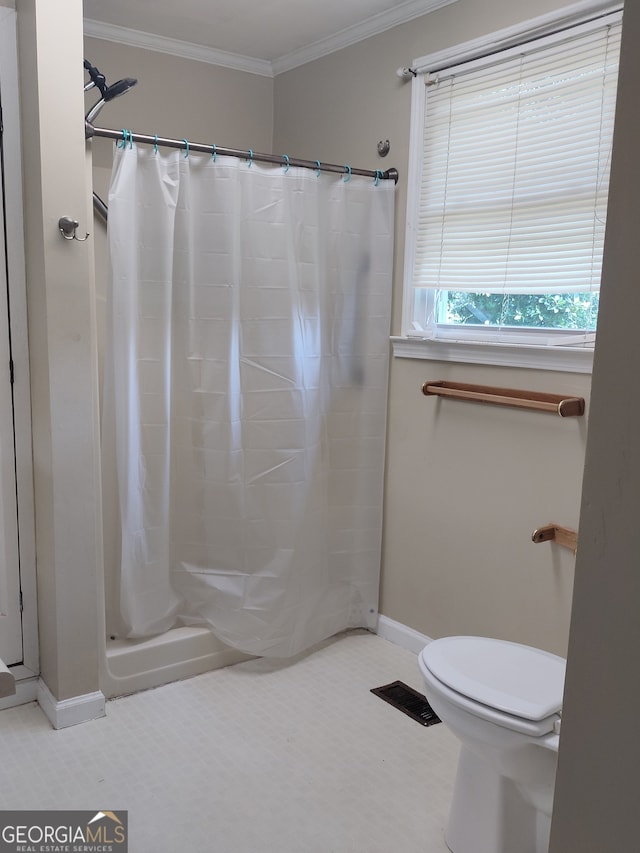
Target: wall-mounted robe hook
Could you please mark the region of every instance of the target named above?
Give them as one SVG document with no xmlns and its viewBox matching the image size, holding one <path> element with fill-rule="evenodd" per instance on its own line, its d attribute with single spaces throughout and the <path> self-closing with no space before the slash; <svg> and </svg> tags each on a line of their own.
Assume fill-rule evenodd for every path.
<svg viewBox="0 0 640 853">
<path fill-rule="evenodd" d="M 90 235 L 88 231 L 83 238 L 77 236 L 76 231 L 79 226 L 78 221 L 66 216 L 59 219 L 58 224 L 59 230 L 65 240 L 76 240 L 80 242 L 85 242 Z"/>
</svg>

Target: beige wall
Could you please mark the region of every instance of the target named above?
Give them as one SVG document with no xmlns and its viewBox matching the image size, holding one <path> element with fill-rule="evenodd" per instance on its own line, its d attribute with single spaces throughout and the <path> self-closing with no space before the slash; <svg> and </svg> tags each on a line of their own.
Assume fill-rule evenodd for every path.
<svg viewBox="0 0 640 853">
<path fill-rule="evenodd" d="M 426 400 L 419 391 L 426 378 L 452 379 L 589 396 L 590 376 L 394 359 L 391 366 L 381 613 L 430 636 L 475 633 L 506 637 L 566 654 L 573 575 L 573 555 L 550 545 L 534 545 L 529 539 L 534 528 L 550 520 L 577 527 L 587 419 L 568 421 L 550 416 Z M 393 331 L 399 333 L 411 87 L 398 79 L 394 70 L 415 58 L 544 13 L 560 5 L 552 0 L 509 2 L 505 0 L 460 0 L 455 4 L 280 76 L 273 80 L 96 39 L 85 39 L 85 56 L 113 82 L 125 75 L 139 78 L 138 86 L 104 108 L 97 123 L 239 147 L 270 150 L 273 122 L 273 149 L 308 158 L 375 168 L 397 165 L 402 176 L 398 186 Z M 94 139 L 93 187 L 106 199 L 111 154 L 109 142 Z M 101 341 L 107 263 L 103 228 L 96 222 L 98 334 Z M 391 154 L 384 160 L 377 155 L 377 141 L 390 138 Z M 84 100 L 91 104 L 96 94 L 90 91 Z"/>
<path fill-rule="evenodd" d="M 57 700 L 95 692 L 98 688 L 98 603 L 96 592 L 102 557 L 96 355 L 95 350 L 95 300 L 91 243 L 65 242 L 58 231 L 58 218 L 69 214 L 86 227 L 90 214 L 82 113 L 82 0 L 21 0 L 18 11 L 18 40 L 21 87 L 26 267 L 31 391 L 40 657 L 42 678 Z"/>
<path fill-rule="evenodd" d="M 573 556 L 550 545 L 535 545 L 529 540 L 533 529 L 551 520 L 570 526 L 577 526 L 587 419 L 569 421 L 548 416 L 424 398 L 419 389 L 425 379 L 446 379 L 589 396 L 590 376 L 396 359 L 391 364 L 381 605 L 381 613 L 432 637 L 453 634 L 477 633 L 521 641 L 566 655 L 573 574 Z M 373 169 L 397 166 L 401 177 L 398 185 L 393 330 L 397 334 L 400 328 L 411 87 L 397 78 L 395 70 L 422 56 L 542 14 L 564 4 L 547 0 L 459 0 L 455 4 L 275 78 L 274 150 Z M 388 158 L 379 158 L 376 142 L 389 138 L 392 147 Z"/>
<path fill-rule="evenodd" d="M 588 395 L 589 377 L 394 359 L 391 370 L 381 612 L 431 636 L 467 632 L 509 637 L 564 653 L 566 649 L 574 558 L 550 545 L 532 545 L 530 531 L 549 520 L 576 526 L 585 442 L 585 421 L 564 421 L 546 416 L 425 400 L 418 389 L 425 378 L 446 378 Z M 374 168 L 396 165 L 400 170 L 393 327 L 399 332 L 410 100 L 410 87 L 397 79 L 395 69 L 417 57 L 555 8 L 551 0 L 512 3 L 505 0 L 461 1 L 451 6 L 272 80 L 96 39 L 85 39 L 84 54 L 113 82 L 123 76 L 138 77 L 138 87 L 104 108 L 98 123 L 240 147 L 271 150 L 273 121 L 273 151 Z M 34 408 L 39 424 L 51 422 L 52 390 L 44 302 L 32 302 L 35 364 Z M 34 151 L 26 164 L 34 194 L 40 167 L 48 171 L 56 160 L 49 136 L 68 141 L 58 130 L 67 123 L 60 111 L 61 97 L 47 96 L 57 111 L 45 111 L 42 96 L 33 94 L 37 120 L 45 122 L 42 150 Z M 57 568 L 46 564 L 46 555 L 57 543 L 46 539 L 53 498 L 51 491 L 40 506 L 39 556 L 42 603 L 51 601 Z M 41 279 L 50 260 L 70 248 L 46 232 L 45 253 L 31 252 L 30 278 Z M 106 260 L 103 229 L 96 222 L 93 243 L 97 257 L 98 333 L 101 327 Z M 93 185 L 105 196 L 111 143 L 94 140 Z M 83 377 L 85 392 L 56 386 L 54 399 L 91 407 L 96 388 Z M 72 326 L 90 330 L 92 321 L 82 290 L 77 314 L 71 311 Z M 29 46 L 23 41 L 24 73 L 34 93 L 45 81 L 36 79 Z M 56 217 L 78 205 L 57 188 L 50 194 Z M 85 276 L 79 269 L 77 282 L 63 263 L 55 274 L 68 277 L 71 305 Z M 56 637 L 54 608 L 42 605 L 44 636 Z M 74 491 L 88 507 L 93 504 L 94 482 Z M 391 139 L 391 155 L 382 161 L 376 152 L 377 141 Z M 59 664 L 54 642 L 45 653 L 45 665 L 53 670 Z M 71 45 L 72 28 L 51 41 L 55 47 Z M 57 164 L 52 170 L 65 189 L 70 177 Z M 47 449 L 36 428 L 36 454 Z M 56 465 L 75 459 L 56 455 Z M 94 92 L 85 95 L 85 104 L 93 102 Z M 39 479 L 41 492 L 51 481 Z"/>
<path fill-rule="evenodd" d="M 139 84 L 126 94 L 108 103 L 97 118 L 96 124 L 117 129 L 125 128 L 168 137 L 187 138 L 193 141 L 262 151 L 271 149 L 273 113 L 273 79 L 94 38 L 85 38 L 85 57 L 105 75 L 109 85 L 124 77 L 136 77 Z M 111 143 L 105 139 L 92 142 L 94 165 L 111 169 Z M 91 90 L 85 95 L 88 106 L 96 102 L 96 90 Z"/>
<path fill-rule="evenodd" d="M 475 633 L 505 637 L 566 654 L 574 556 L 551 545 L 534 545 L 529 539 L 534 528 L 551 520 L 577 527 L 587 419 L 563 420 L 543 415 L 428 400 L 419 391 L 425 378 L 452 379 L 589 396 L 590 376 L 394 359 L 391 366 L 381 613 L 432 637 L 457 633 Z M 273 149 L 308 158 L 375 168 L 397 165 L 402 176 L 398 186 L 393 330 L 399 333 L 411 87 L 398 79 L 394 70 L 420 56 L 546 12 L 559 5 L 553 1 L 461 0 L 453 5 L 271 80 L 95 39 L 85 39 L 85 54 L 112 82 L 126 75 L 139 78 L 138 86 L 104 108 L 97 123 L 242 147 L 270 150 L 273 120 Z M 106 199 L 112 143 L 94 139 L 94 187 Z M 103 323 L 106 258 L 103 228 L 96 222 L 96 241 L 99 342 Z M 377 141 L 391 140 L 391 154 L 383 160 L 377 155 Z M 96 93 L 89 92 L 85 102 L 92 103 Z"/>
<path fill-rule="evenodd" d="M 613 149 L 610 199 L 603 270 L 603 287 L 593 379 L 593 393 L 581 512 L 582 544 L 578 555 L 552 836 L 551 853 L 627 851 L 638 849 L 638 807 L 640 752 L 637 725 L 640 714 L 640 688 L 636 670 L 640 642 L 640 579 L 638 551 L 638 521 L 640 517 L 640 396 L 637 390 L 640 353 L 637 319 L 640 308 L 638 223 L 640 219 L 640 115 L 638 110 L 640 22 L 640 5 L 628 2 L 625 9 L 617 115 Z"/>
<path fill-rule="evenodd" d="M 417 387 L 426 375 L 587 393 L 586 377 L 397 360 L 392 366 L 382 612 L 433 635 L 480 629 L 561 650 L 565 644 L 572 570 L 568 556 L 527 542 L 532 527 L 550 518 L 570 524 L 576 521 L 586 426 L 577 422 L 423 400 Z M 604 277 L 605 285 L 594 379 L 594 396 L 581 517 L 583 527 L 571 631 L 565 709 L 551 850 L 590 853 L 635 849 L 638 751 L 633 734 L 640 711 L 640 693 L 633 673 L 634 653 L 640 643 L 637 531 L 640 473 L 637 432 L 640 415 L 636 386 L 640 344 L 635 326 L 638 258 L 639 138 L 637 99 L 640 78 L 635 47 L 640 39 L 640 10 L 629 3 L 625 24 L 619 119 L 617 124 Z M 92 690 L 96 679 L 96 571 L 99 564 L 96 496 L 95 363 L 91 266 L 80 244 L 64 245 L 55 231 L 61 213 L 88 215 L 78 103 L 81 11 L 79 0 L 21 0 L 19 7 L 22 94 L 24 115 L 25 217 L 28 265 L 42 665 L 46 682 L 60 698 Z M 553 3 L 528 0 L 462 0 L 456 5 L 275 80 L 276 151 L 376 167 L 375 143 L 388 136 L 393 144 L 390 159 L 406 175 L 409 94 L 394 77 L 395 68 L 417 56 L 551 8 Z M 400 181 L 395 328 L 397 331 L 405 185 Z M 136 68 L 105 69 L 110 76 L 136 75 Z M 37 65 L 49 69 L 39 79 Z"/>
</svg>

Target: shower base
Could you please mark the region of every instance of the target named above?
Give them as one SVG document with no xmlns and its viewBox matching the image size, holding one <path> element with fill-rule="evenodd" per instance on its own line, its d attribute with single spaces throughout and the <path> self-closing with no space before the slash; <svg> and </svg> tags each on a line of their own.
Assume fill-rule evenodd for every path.
<svg viewBox="0 0 640 853">
<path fill-rule="evenodd" d="M 133 693 L 199 674 L 246 660 L 250 657 L 230 648 L 217 639 L 208 629 L 199 627 L 179 627 L 152 638 L 137 640 L 107 640 L 105 657 L 100 676 L 100 688 L 106 699 Z"/>
</svg>

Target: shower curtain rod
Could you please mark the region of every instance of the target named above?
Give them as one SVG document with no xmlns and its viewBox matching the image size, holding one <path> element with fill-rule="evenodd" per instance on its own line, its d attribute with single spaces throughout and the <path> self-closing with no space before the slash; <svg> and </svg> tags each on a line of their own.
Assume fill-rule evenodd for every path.
<svg viewBox="0 0 640 853">
<path fill-rule="evenodd" d="M 251 161 L 265 162 L 283 166 L 291 166 L 342 174 L 351 174 L 383 180 L 392 180 L 397 184 L 399 175 L 397 169 L 377 170 L 360 169 L 346 165 L 329 164 L 314 160 L 306 160 L 292 157 L 228 148 L 189 141 L 185 139 L 174 139 L 139 133 L 128 130 L 118 130 L 93 126 L 89 122 L 85 122 L 85 135 L 87 139 L 94 137 L 108 138 L 121 141 L 125 143 L 134 142 L 172 148 L 183 149 L 187 152 L 194 151 L 215 155 L 230 156 Z"/>
</svg>

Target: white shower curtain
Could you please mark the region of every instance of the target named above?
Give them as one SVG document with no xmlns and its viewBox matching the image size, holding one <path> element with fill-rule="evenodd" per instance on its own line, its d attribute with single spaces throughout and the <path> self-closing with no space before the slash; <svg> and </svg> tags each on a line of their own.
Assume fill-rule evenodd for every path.
<svg viewBox="0 0 640 853">
<path fill-rule="evenodd" d="M 392 182 L 265 166 L 241 160 L 127 145 L 116 150 L 109 200 L 109 242 L 113 276 L 107 311 L 103 445 L 104 473 L 116 498 L 121 540 L 115 543 L 119 635 L 142 638 L 181 624 L 206 624 L 224 643 L 251 654 L 288 657 L 347 627 L 375 626 L 378 595 L 392 264 L 394 189 Z"/>
</svg>

